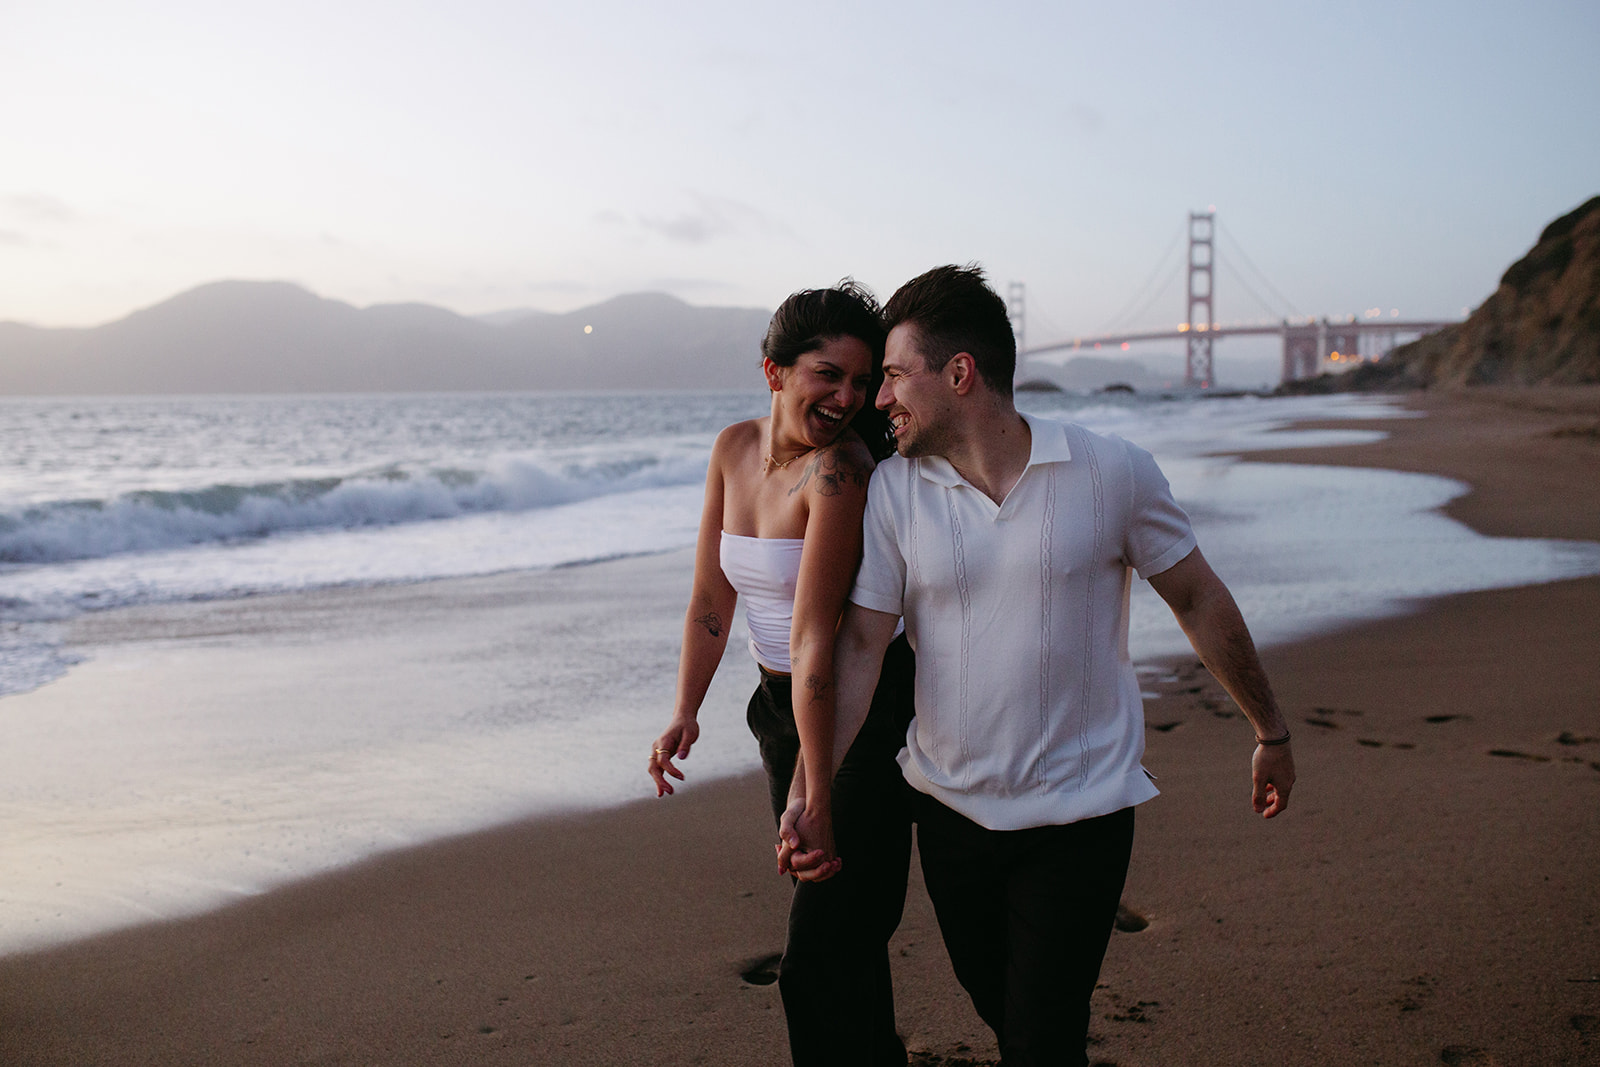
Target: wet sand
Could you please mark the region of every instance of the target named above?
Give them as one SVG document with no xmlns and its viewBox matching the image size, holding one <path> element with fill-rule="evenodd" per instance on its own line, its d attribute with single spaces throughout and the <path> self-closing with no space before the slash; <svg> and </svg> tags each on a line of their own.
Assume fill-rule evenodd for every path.
<svg viewBox="0 0 1600 1067">
<path fill-rule="evenodd" d="M 1269 650 L 1264 656 L 1293 728 L 1301 780 L 1285 817 L 1265 823 L 1248 811 L 1249 728 L 1191 660 L 1151 666 L 1147 763 L 1164 793 L 1142 808 L 1126 900 L 1148 927 L 1114 936 L 1095 1003 L 1091 1060 L 1126 1067 L 1180 1064 L 1600 1064 L 1600 578 L 1429 600 L 1412 614 Z M 745 1064 L 785 1061 L 783 1017 L 766 959 L 782 948 L 787 883 L 773 872 L 761 782 L 742 777 L 596 814 L 535 820 L 391 854 L 193 919 L 146 926 L 0 962 L 0 1063 Z M 1485 534 L 1600 539 L 1600 388 L 1412 397 L 1428 418 L 1387 421 L 1384 443 L 1269 458 L 1425 470 L 1475 486 L 1447 510 Z M 917 1063 L 989 1062 L 994 1044 L 952 978 L 920 882 L 914 879 L 896 949 L 898 1016 Z"/>
</svg>

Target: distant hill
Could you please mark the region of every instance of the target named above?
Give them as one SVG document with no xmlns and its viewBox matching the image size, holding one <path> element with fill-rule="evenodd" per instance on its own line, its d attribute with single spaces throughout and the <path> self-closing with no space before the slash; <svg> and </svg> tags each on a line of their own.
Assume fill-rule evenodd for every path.
<svg viewBox="0 0 1600 1067">
<path fill-rule="evenodd" d="M 1597 195 L 1572 212 L 1548 224 L 1529 253 L 1506 270 L 1497 289 L 1467 320 L 1395 350 L 1392 359 L 1407 378 L 1424 385 L 1517 384 L 1564 384 L 1600 382 L 1600 199 Z"/>
<path fill-rule="evenodd" d="M 759 345 L 771 312 L 759 309 L 694 307 L 664 293 L 631 294 L 563 315 L 522 310 L 471 318 L 424 304 L 378 305 L 362 309 L 323 298 L 291 283 L 226 281 L 202 286 L 114 322 L 93 328 L 51 329 L 0 322 L 0 395 L 594 389 L 719 388 L 760 387 Z"/>
</svg>

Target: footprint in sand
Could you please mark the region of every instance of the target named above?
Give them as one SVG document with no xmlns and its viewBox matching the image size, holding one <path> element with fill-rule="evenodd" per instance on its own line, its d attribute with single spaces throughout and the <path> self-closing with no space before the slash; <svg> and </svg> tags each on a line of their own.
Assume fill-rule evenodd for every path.
<svg viewBox="0 0 1600 1067">
<path fill-rule="evenodd" d="M 1135 933 L 1145 930 L 1149 925 L 1149 920 L 1144 916 L 1124 903 L 1119 902 L 1114 922 L 1114 928 L 1122 932 Z"/>
<path fill-rule="evenodd" d="M 1459 1045 L 1451 1045 L 1441 1049 L 1440 1060 L 1451 1067 L 1497 1067 L 1498 1061 L 1486 1051 L 1474 1047 Z"/>
<path fill-rule="evenodd" d="M 1438 980 L 1430 975 L 1422 974 L 1405 980 L 1401 984 L 1407 989 L 1390 1003 L 1402 1013 L 1421 1011 L 1431 998 Z"/>
<path fill-rule="evenodd" d="M 739 972 L 741 979 L 750 985 L 764 986 L 774 984 L 778 978 L 778 969 L 782 959 L 782 953 L 765 956 L 741 964 Z"/>
<path fill-rule="evenodd" d="M 1471 716 L 1459 713 L 1452 714 L 1441 714 L 1426 716 L 1424 721 L 1431 724 L 1441 724 L 1456 721 L 1466 721 L 1470 720 Z"/>
<path fill-rule="evenodd" d="M 959 1054 L 970 1050 L 966 1045 L 957 1045 L 957 1054 L 949 1055 L 923 1051 L 909 1053 L 908 1067 L 998 1067 L 995 1061 L 975 1059 Z"/>
<path fill-rule="evenodd" d="M 1574 1014 L 1570 1019 L 1571 1026 L 1582 1034 L 1600 1034 L 1600 1016 L 1585 1014 Z"/>
<path fill-rule="evenodd" d="M 1125 1007 L 1120 1004 L 1120 999 L 1113 995 L 1114 1006 L 1118 1009 L 1106 1014 L 1105 1018 L 1111 1021 L 1128 1023 L 1147 1024 L 1152 1022 L 1151 1009 L 1156 1009 L 1160 1007 L 1160 1001 L 1138 1001 Z"/>
<path fill-rule="evenodd" d="M 1488 751 L 1488 755 L 1505 758 L 1511 758 L 1542 763 L 1551 762 L 1550 757 L 1542 755 L 1522 752 L 1515 750 L 1497 748 Z"/>
</svg>

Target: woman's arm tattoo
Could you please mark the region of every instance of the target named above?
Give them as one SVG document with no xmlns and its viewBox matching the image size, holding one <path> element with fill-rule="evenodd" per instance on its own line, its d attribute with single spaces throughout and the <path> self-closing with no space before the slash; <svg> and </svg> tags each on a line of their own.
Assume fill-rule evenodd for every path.
<svg viewBox="0 0 1600 1067">
<path fill-rule="evenodd" d="M 713 611 L 706 614 L 694 620 L 695 623 L 705 628 L 710 635 L 715 638 L 721 636 L 725 629 L 723 622 L 719 614 Z"/>
<path fill-rule="evenodd" d="M 817 483 L 817 492 L 824 496 L 837 496 L 847 486 L 865 487 L 870 473 L 859 467 L 849 458 L 832 447 L 817 453 L 806 465 L 798 482 L 790 491 L 791 496 L 799 492 L 815 478 Z"/>
</svg>

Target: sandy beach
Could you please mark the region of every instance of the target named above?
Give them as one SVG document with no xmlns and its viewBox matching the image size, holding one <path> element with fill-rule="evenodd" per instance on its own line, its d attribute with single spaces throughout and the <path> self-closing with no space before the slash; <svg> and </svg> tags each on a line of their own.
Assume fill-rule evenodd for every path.
<svg viewBox="0 0 1600 1067">
<path fill-rule="evenodd" d="M 1600 1065 L 1600 577 L 1427 600 L 1413 612 L 1263 653 L 1294 733 L 1300 782 L 1285 817 L 1265 823 L 1248 810 L 1249 727 L 1191 658 L 1152 666 L 1147 761 L 1164 794 L 1142 808 L 1125 902 L 1149 925 L 1114 936 L 1093 1011 L 1091 1061 L 1126 1067 L 1202 1065 Z M 402 850 L 183 920 L 150 924 L 0 961 L 0 1064 L 746 1064 L 787 1062 L 782 1013 L 769 968 L 783 941 L 788 882 L 775 873 L 762 782 L 753 776 L 693 785 L 668 801 L 650 798 L 639 737 L 640 802 L 615 810 L 537 819 Z M 373 672 L 345 698 L 381 702 L 398 689 L 428 699 L 419 633 L 473 634 L 491 617 L 508 637 L 488 654 L 515 664 L 519 641 L 582 640 L 582 623 L 515 628 L 528 598 L 588 604 L 597 620 L 618 608 L 594 597 L 617 577 L 649 587 L 648 607 L 629 616 L 643 638 L 680 610 L 686 554 L 564 571 L 147 612 L 216 639 L 185 645 L 185 667 L 205 678 L 214 702 L 254 685 L 293 703 L 294 688 L 341 676 L 321 635 L 359 628 L 337 652 L 359 645 Z M 1360 423 L 1391 435 L 1376 443 L 1269 458 L 1444 474 L 1474 487 L 1446 511 L 1485 535 L 1600 540 L 1600 388 L 1416 394 L 1405 402 L 1426 417 Z M 897 944 L 896 991 L 902 1030 L 918 1064 L 988 1063 L 994 1044 L 952 977 L 920 880 L 914 876 Z M 102 655 L 29 698 L 113 703 L 154 682 Z M 241 656 L 235 636 L 282 608 L 303 612 L 302 639 L 271 642 L 271 661 Z M 132 640 L 115 613 L 80 620 L 75 640 L 105 648 Z M 621 669 L 671 674 L 657 641 Z"/>
</svg>

